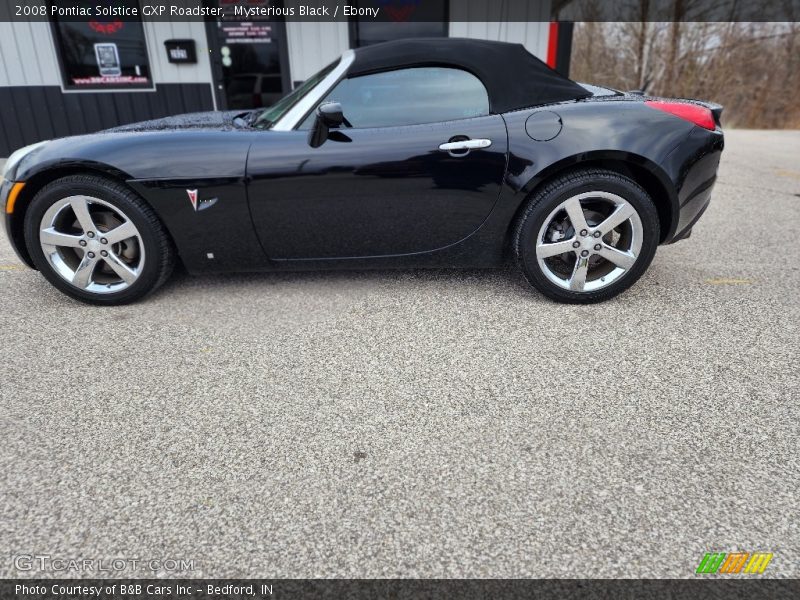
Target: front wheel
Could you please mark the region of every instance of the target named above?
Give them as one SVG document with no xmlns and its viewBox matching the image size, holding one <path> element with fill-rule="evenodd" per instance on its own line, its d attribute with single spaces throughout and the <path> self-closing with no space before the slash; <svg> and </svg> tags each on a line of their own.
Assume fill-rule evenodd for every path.
<svg viewBox="0 0 800 600">
<path fill-rule="evenodd" d="M 606 300 L 624 291 L 639 279 L 652 261 L 659 240 L 659 224 L 657 211 L 649 195 L 635 182 L 614 172 L 596 169 L 586 169 L 557 178 L 534 195 L 519 222 L 514 239 L 516 255 L 526 279 L 537 289 L 552 299 L 573 303 L 588 303 Z"/>
<path fill-rule="evenodd" d="M 166 280 L 173 268 L 174 254 L 168 235 L 152 209 L 132 191 L 119 183 L 96 176 L 76 175 L 54 181 L 38 192 L 25 215 L 25 235 L 27 247 L 37 269 L 57 288 L 73 298 L 93 304 L 112 305 L 132 302 L 153 291 Z"/>
</svg>

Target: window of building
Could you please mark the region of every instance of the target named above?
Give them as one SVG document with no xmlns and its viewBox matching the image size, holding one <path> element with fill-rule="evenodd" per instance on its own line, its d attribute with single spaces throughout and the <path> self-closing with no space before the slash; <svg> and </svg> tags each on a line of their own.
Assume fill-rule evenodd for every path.
<svg viewBox="0 0 800 600">
<path fill-rule="evenodd" d="M 341 103 L 344 116 L 356 128 L 367 128 L 411 125 L 447 121 L 489 115 L 488 93 L 480 80 L 472 74 L 459 69 L 436 67 L 419 67 L 378 73 L 341 80 L 322 102 L 333 101 Z M 310 128 L 315 117 L 313 112 L 306 120 L 301 128 L 306 129 Z"/>
<path fill-rule="evenodd" d="M 351 2 L 356 5 L 361 4 L 371 7 L 379 6 L 381 11 L 379 20 L 369 17 L 355 17 L 350 20 L 350 41 L 353 48 L 400 39 L 420 37 L 448 37 L 448 23 L 447 0 L 410 0 L 405 2 Z"/>
<path fill-rule="evenodd" d="M 142 20 L 117 20 L 110 18 L 78 22 L 71 20 L 53 20 L 55 43 L 62 69 L 65 89 L 114 89 L 149 88 L 153 86 Z M 136 5 L 136 0 L 120 0 L 121 4 Z"/>
</svg>

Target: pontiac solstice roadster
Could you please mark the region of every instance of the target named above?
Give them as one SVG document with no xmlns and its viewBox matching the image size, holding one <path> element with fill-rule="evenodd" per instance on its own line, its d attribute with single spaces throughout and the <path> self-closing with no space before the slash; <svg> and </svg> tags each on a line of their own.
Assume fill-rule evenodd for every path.
<svg viewBox="0 0 800 600">
<path fill-rule="evenodd" d="M 513 258 L 530 284 L 556 301 L 588 303 L 608 299 L 630 287 L 647 269 L 658 246 L 687 238 L 708 204 L 723 146 L 720 106 L 695 100 L 655 98 L 573 82 L 552 70 L 517 44 L 459 39 L 420 39 L 390 42 L 349 51 L 268 109 L 188 114 L 127 125 L 93 134 L 41 142 L 17 151 L 7 161 L 0 190 L 8 236 L 22 260 L 71 297 L 95 304 L 118 304 L 137 300 L 163 284 L 178 261 L 190 272 L 413 267 L 493 267 Z"/>
</svg>

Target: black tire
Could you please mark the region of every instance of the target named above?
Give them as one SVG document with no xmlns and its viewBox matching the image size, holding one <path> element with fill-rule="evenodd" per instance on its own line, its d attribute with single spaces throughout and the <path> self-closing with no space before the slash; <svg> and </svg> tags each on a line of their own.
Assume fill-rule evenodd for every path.
<svg viewBox="0 0 800 600">
<path fill-rule="evenodd" d="M 116 181 L 95 175 L 73 175 L 53 181 L 37 193 L 25 215 L 24 229 L 27 248 L 36 267 L 50 283 L 67 295 L 83 302 L 99 305 L 119 305 L 134 302 L 153 292 L 167 280 L 173 269 L 175 261 L 175 252 L 167 231 L 152 209 L 130 189 Z M 118 209 L 131 221 L 138 231 L 144 250 L 144 258 L 141 271 L 135 281 L 119 292 L 97 293 L 78 288 L 58 274 L 45 256 L 40 244 L 40 227 L 42 219 L 49 208 L 66 197 L 84 195 L 100 199 Z"/>
<path fill-rule="evenodd" d="M 568 303 L 593 303 L 607 300 L 626 290 L 638 280 L 652 262 L 660 238 L 660 226 L 656 208 L 652 200 L 642 187 L 632 180 L 615 172 L 594 168 L 573 171 L 553 179 L 534 193 L 519 220 L 513 238 L 513 247 L 519 265 L 526 279 L 532 286 L 551 299 Z M 540 266 L 536 254 L 537 239 L 546 219 L 561 203 L 578 194 L 598 191 L 611 193 L 624 199 L 637 211 L 643 228 L 642 245 L 635 263 L 621 276 L 605 287 L 591 291 L 575 291 L 561 287 L 549 279 Z"/>
</svg>

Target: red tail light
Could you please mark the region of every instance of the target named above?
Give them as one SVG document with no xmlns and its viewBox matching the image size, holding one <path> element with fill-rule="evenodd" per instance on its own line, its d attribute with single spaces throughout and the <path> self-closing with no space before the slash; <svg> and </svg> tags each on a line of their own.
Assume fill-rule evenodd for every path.
<svg viewBox="0 0 800 600">
<path fill-rule="evenodd" d="M 653 101 L 648 100 L 644 103 L 653 108 L 669 113 L 707 129 L 711 130 L 715 130 L 715 121 L 711 110 L 705 107 L 694 104 L 677 102 Z"/>
</svg>

